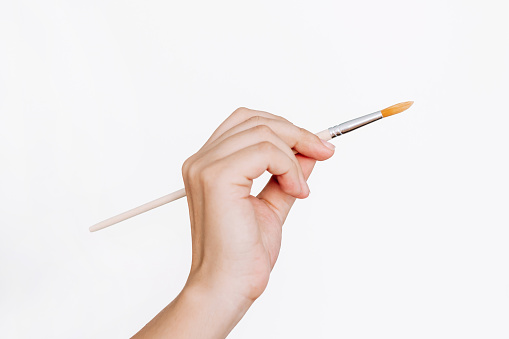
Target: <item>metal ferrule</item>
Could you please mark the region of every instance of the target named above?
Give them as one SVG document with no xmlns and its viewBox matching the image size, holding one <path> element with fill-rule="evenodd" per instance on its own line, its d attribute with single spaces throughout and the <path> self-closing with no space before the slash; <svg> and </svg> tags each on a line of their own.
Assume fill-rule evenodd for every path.
<svg viewBox="0 0 509 339">
<path fill-rule="evenodd" d="M 358 128 L 366 125 L 375 121 L 383 118 L 381 111 L 379 111 L 348 121 L 330 128 L 328 130 L 332 138 L 336 137 L 349 132 Z"/>
</svg>

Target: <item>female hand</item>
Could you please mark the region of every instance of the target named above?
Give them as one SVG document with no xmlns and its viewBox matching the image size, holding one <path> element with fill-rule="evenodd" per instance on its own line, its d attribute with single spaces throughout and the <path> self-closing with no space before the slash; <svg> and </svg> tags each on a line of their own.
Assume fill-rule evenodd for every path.
<svg viewBox="0 0 509 339">
<path fill-rule="evenodd" d="M 305 198 L 310 193 L 306 181 L 316 161 L 330 158 L 334 152 L 334 146 L 311 133 L 292 124 L 283 118 L 264 112 L 239 108 L 219 126 L 202 148 L 184 163 L 182 170 L 189 207 L 192 241 L 192 263 L 189 278 L 183 291 L 175 301 L 153 320 L 160 326 L 167 320 L 162 328 L 174 329 L 166 334 L 186 333 L 187 337 L 214 338 L 225 337 L 264 290 L 279 253 L 281 242 L 282 226 L 290 209 L 296 198 Z M 267 171 L 274 175 L 257 197 L 251 195 L 252 181 Z M 188 318 L 200 326 L 192 330 L 186 325 Z M 175 321 L 176 314 L 180 314 L 180 322 Z M 300 154 L 295 155 L 293 149 Z"/>
</svg>

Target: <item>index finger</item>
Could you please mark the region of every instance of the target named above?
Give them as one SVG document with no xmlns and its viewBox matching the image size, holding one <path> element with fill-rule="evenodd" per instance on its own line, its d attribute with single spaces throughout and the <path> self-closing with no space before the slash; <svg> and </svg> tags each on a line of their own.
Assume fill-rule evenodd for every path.
<svg viewBox="0 0 509 339">
<path fill-rule="evenodd" d="M 293 124 L 286 120 L 279 120 L 258 116 L 253 116 L 229 129 L 215 139 L 210 141 L 208 145 L 203 145 L 202 150 L 204 151 L 216 145 L 227 138 L 247 130 L 257 127 L 267 127 L 271 130 L 291 148 L 299 153 L 317 160 L 325 160 L 331 157 L 334 152 L 334 146 L 321 140 L 318 136 L 304 129 Z"/>
<path fill-rule="evenodd" d="M 288 122 L 289 121 L 280 116 L 275 115 L 267 112 L 249 109 L 244 107 L 241 107 L 237 109 L 224 121 L 219 126 L 213 133 L 209 138 L 202 148 L 214 141 L 224 133 L 232 128 L 237 125 L 253 117 L 258 116 L 266 118 Z"/>
</svg>

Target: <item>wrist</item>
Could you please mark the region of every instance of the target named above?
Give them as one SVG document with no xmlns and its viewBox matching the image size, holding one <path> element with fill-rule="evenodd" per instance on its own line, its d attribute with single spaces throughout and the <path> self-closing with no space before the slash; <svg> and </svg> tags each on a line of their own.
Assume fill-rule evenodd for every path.
<svg viewBox="0 0 509 339">
<path fill-rule="evenodd" d="M 218 303 L 217 305 L 222 305 L 221 301 L 226 302 L 226 300 L 231 307 L 235 307 L 239 311 L 247 311 L 254 301 L 255 300 L 248 297 L 237 288 L 231 278 L 221 277 L 214 275 L 202 274 L 202 272 L 193 272 L 190 275 L 183 290 L 186 294 L 198 296 L 207 300 L 214 301 Z"/>
<path fill-rule="evenodd" d="M 187 308 L 194 310 L 194 317 L 202 319 L 203 338 L 224 337 L 229 333 L 242 318 L 254 301 L 231 291 L 219 282 L 212 279 L 200 279 L 196 276 L 192 276 L 188 280 L 185 286 L 179 296 L 179 303 Z M 210 335 L 213 333 L 217 335 Z"/>
</svg>

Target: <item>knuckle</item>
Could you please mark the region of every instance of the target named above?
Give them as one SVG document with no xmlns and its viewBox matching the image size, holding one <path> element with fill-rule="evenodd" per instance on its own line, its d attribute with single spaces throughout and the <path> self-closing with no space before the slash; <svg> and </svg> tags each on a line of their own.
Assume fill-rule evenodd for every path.
<svg viewBox="0 0 509 339">
<path fill-rule="evenodd" d="M 261 136 L 266 138 L 271 135 L 273 134 L 272 130 L 269 126 L 261 124 L 262 125 L 257 125 L 252 129 L 256 132 L 255 133 Z"/>
<path fill-rule="evenodd" d="M 184 162 L 183 167 L 183 173 L 184 183 L 187 185 L 194 186 L 211 187 L 217 180 L 221 173 L 221 171 L 218 167 L 217 161 L 211 163 L 201 158 L 196 159 L 192 156 Z"/>
<path fill-rule="evenodd" d="M 275 145 L 268 141 L 263 141 L 257 144 L 258 148 L 259 151 L 265 153 L 272 152 L 276 149 Z"/>
<path fill-rule="evenodd" d="M 185 161 L 182 167 L 182 171 L 184 180 L 187 181 L 195 181 L 198 176 L 200 172 L 201 163 L 200 159 L 196 159 L 196 158 L 195 154 Z"/>
<path fill-rule="evenodd" d="M 309 137 L 310 132 L 305 129 L 301 127 L 296 127 L 298 128 L 298 132 L 301 137 Z"/>
<path fill-rule="evenodd" d="M 254 126 L 257 126 L 263 124 L 263 121 L 261 116 L 255 115 L 250 117 L 246 120 L 250 125 Z"/>
<path fill-rule="evenodd" d="M 291 122 L 287 120 L 287 119 L 283 117 L 278 115 L 274 115 L 275 117 L 276 118 L 286 122 L 291 123 Z"/>
<path fill-rule="evenodd" d="M 187 177 L 187 181 L 190 182 L 195 182 L 198 176 L 199 172 L 199 171 L 197 168 L 197 166 L 191 166 L 188 172 Z"/>
<path fill-rule="evenodd" d="M 233 115 L 240 116 L 244 116 L 248 114 L 250 110 L 248 108 L 244 107 L 239 107 L 231 114 Z"/>
<path fill-rule="evenodd" d="M 193 156 L 190 157 L 184 161 L 184 162 L 181 169 L 182 170 L 182 174 L 184 178 L 187 177 L 190 168 L 192 164 L 192 160 Z"/>
</svg>

